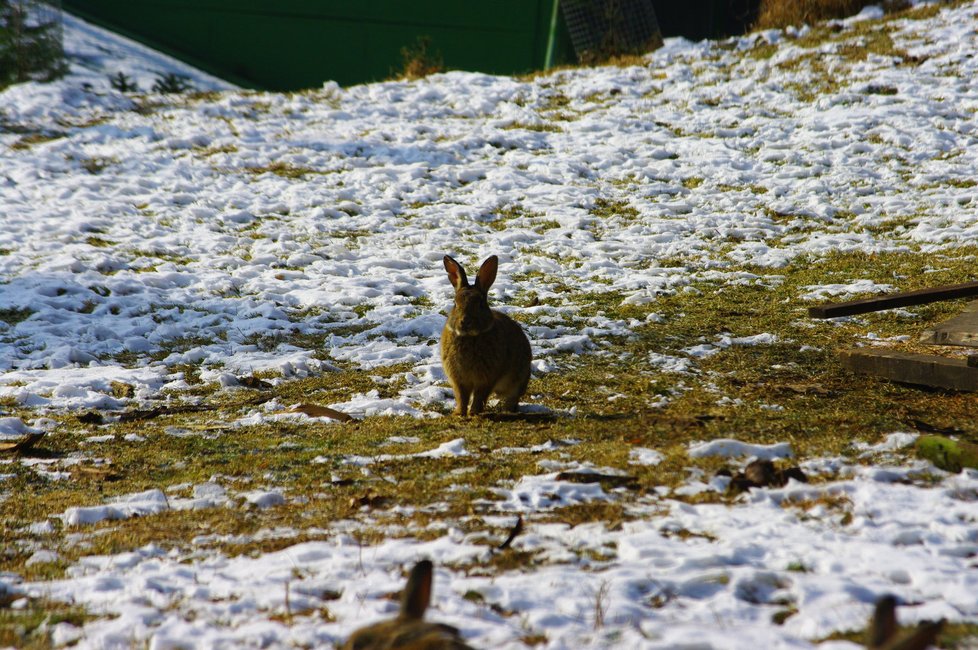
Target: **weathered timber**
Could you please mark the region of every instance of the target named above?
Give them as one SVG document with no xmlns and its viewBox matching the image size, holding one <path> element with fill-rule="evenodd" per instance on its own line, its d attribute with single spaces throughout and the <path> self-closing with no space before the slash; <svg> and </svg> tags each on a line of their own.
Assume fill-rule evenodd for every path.
<svg viewBox="0 0 978 650">
<path fill-rule="evenodd" d="M 944 322 L 925 330 L 920 336 L 920 342 L 938 345 L 952 345 L 978 347 L 978 301 L 973 301 L 968 303 L 964 311 L 960 314 Z"/>
<path fill-rule="evenodd" d="M 815 318 L 829 318 L 853 315 L 894 308 L 910 306 L 951 299 L 978 296 L 978 282 L 970 282 L 960 284 L 939 286 L 914 291 L 897 293 L 870 298 L 838 303 L 831 303 L 815 306 L 809 308 L 809 316 Z"/>
<path fill-rule="evenodd" d="M 840 352 L 840 358 L 844 366 L 855 372 L 874 375 L 897 382 L 962 391 L 978 392 L 978 368 L 970 367 L 964 358 L 952 358 L 940 356 L 902 352 L 890 349 L 856 349 Z"/>
</svg>

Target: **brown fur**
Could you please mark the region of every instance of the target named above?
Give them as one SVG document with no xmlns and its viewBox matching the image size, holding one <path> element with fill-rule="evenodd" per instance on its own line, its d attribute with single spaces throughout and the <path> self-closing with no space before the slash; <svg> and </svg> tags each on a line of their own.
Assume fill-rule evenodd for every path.
<svg viewBox="0 0 978 650">
<path fill-rule="evenodd" d="M 870 624 L 868 650 L 923 650 L 935 644 L 945 622 L 944 619 L 934 622 L 924 622 L 919 625 L 910 633 L 900 636 L 896 613 L 896 599 L 892 596 L 885 596 L 877 602 L 874 614 Z"/>
<path fill-rule="evenodd" d="M 441 335 L 441 356 L 444 369 L 453 387 L 456 402 L 455 415 L 480 415 L 490 394 L 496 394 L 502 402 L 503 411 L 517 411 L 519 399 L 525 393 L 529 380 L 532 355 L 530 344 L 520 325 L 504 314 L 488 308 L 488 291 L 496 277 L 498 258 L 494 255 L 484 261 L 473 284 L 469 285 L 464 269 L 452 257 L 445 255 L 444 263 L 449 279 L 456 291 L 454 305 Z"/>
<path fill-rule="evenodd" d="M 409 575 L 401 600 L 401 610 L 396 618 L 364 627 L 354 632 L 343 646 L 344 650 L 472 650 L 460 637 L 456 628 L 444 624 L 428 623 L 422 620 L 430 601 L 433 568 L 431 561 L 423 560 L 415 565 Z"/>
</svg>

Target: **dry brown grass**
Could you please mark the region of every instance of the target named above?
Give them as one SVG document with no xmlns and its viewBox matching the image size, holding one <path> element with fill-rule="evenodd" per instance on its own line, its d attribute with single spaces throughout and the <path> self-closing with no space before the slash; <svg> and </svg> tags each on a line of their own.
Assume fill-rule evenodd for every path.
<svg viewBox="0 0 978 650">
<path fill-rule="evenodd" d="M 431 49 L 431 36 L 423 36 L 417 38 L 415 44 L 401 48 L 402 68 L 397 78 L 408 80 L 415 80 L 446 71 L 440 51 Z"/>
<path fill-rule="evenodd" d="M 854 15 L 869 5 L 880 4 L 878 0 L 761 0 L 758 17 L 753 29 L 783 28 L 794 25 L 811 24 L 835 18 L 843 18 Z M 894 11 L 906 8 L 908 3 L 903 0 L 887 0 L 882 3 L 886 11 Z"/>
</svg>

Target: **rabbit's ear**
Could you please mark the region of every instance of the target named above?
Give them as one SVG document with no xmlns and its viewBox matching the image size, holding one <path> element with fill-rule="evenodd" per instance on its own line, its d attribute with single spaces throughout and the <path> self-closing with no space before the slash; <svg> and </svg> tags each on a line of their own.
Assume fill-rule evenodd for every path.
<svg viewBox="0 0 978 650">
<path fill-rule="evenodd" d="M 458 262 L 448 255 L 445 255 L 443 261 L 446 270 L 452 285 L 456 290 L 469 286 L 466 274 L 464 270 Z"/>
<path fill-rule="evenodd" d="M 479 289 L 486 294 L 495 280 L 498 268 L 498 256 L 492 255 L 483 262 L 478 272 L 475 285 Z"/>
<path fill-rule="evenodd" d="M 896 636 L 898 629 L 896 614 L 896 598 L 891 595 L 886 595 L 877 602 L 870 626 L 869 648 L 880 648 Z"/>
<path fill-rule="evenodd" d="M 421 560 L 413 567 L 409 575 L 408 580 L 402 595 L 400 618 L 408 620 L 421 620 L 430 602 L 432 582 L 432 563 L 427 560 Z"/>
</svg>

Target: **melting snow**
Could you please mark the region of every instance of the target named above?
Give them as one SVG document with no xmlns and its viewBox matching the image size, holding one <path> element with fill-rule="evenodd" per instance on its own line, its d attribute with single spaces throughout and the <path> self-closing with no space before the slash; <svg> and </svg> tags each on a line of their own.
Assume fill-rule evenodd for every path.
<svg viewBox="0 0 978 650">
<path fill-rule="evenodd" d="M 332 407 L 357 415 L 437 416 L 449 396 L 436 344 L 452 292 L 440 269 L 442 254 L 501 255 L 494 299 L 502 309 L 530 320 L 536 373 L 552 372 L 555 354 L 600 352 L 607 336 L 627 336 L 639 322 L 617 322 L 560 302 L 564 284 L 585 293 L 620 292 L 626 304 L 647 305 L 675 292 L 697 293 L 696 281 L 777 286 L 777 269 L 795 259 L 849 251 L 949 250 L 978 238 L 978 193 L 970 181 L 977 166 L 978 51 L 973 5 L 944 7 L 934 19 L 898 22 L 890 35 L 914 66 L 873 55 L 840 73 L 840 88 L 799 102 L 779 64 L 811 53 L 792 41 L 806 29 L 750 35 L 721 44 L 671 39 L 643 65 L 570 70 L 526 80 L 452 71 L 417 82 L 392 82 L 287 95 L 245 93 L 68 17 L 65 44 L 74 61 L 71 76 L 51 84 L 20 84 L 0 92 L 0 310 L 19 317 L 0 323 L 0 397 L 34 408 L 114 409 L 188 386 L 183 365 L 198 364 L 202 377 L 232 389 L 239 375 L 273 370 L 287 379 L 329 372 L 341 363 L 365 369 L 404 363 L 396 398 L 371 390 Z M 530 571 L 467 571 L 489 561 L 492 546 L 453 527 L 434 541 L 393 538 L 365 548 L 344 521 L 312 541 L 255 557 L 230 557 L 203 547 L 220 540 L 203 534 L 191 551 L 150 546 L 118 555 L 82 558 L 59 580 L 28 583 L 2 573 L 0 587 L 81 605 L 108 617 L 52 627 L 55 644 L 79 647 L 310 647 L 338 643 L 356 626 L 392 614 L 388 594 L 402 587 L 402 568 L 425 556 L 437 561 L 432 619 L 456 625 L 475 647 L 519 648 L 525 638 L 543 634 L 548 648 L 813 647 L 812 639 L 863 626 L 875 598 L 887 592 L 920 605 L 900 610 L 907 623 L 931 617 L 976 622 L 978 472 L 947 476 L 926 463 L 863 467 L 838 459 L 812 459 L 804 470 L 823 472 L 824 483 L 753 490 L 734 504 L 690 505 L 658 493 L 641 496 L 618 526 L 528 522 L 513 547 L 540 560 Z M 272 486 L 232 496 L 210 481 L 184 499 L 153 489 L 57 514 L 67 527 L 196 507 L 281 506 L 287 498 Z M 544 473 L 498 487 L 497 510 L 514 515 L 619 499 L 617 490 Z M 199 89 L 227 89 L 216 97 L 162 98 L 158 109 L 109 88 L 106 75 L 122 70 L 148 89 L 156 72 L 187 72 Z M 737 346 L 778 344 L 774 334 L 737 332 L 689 343 L 682 356 L 650 351 L 649 366 L 664 372 L 693 372 L 699 359 Z M 788 458 L 791 447 L 716 440 L 690 446 L 692 456 Z M 848 277 L 843 282 L 808 286 L 798 298 L 816 300 L 890 291 L 896 286 Z M 4 416 L 0 438 L 49 429 Z M 911 439 L 901 432 L 865 452 L 895 456 Z M 421 454 L 466 458 L 465 442 L 458 438 Z M 280 341 L 304 334 L 324 336 L 323 349 L 302 349 Z M 684 493 L 723 489 L 722 482 L 694 475 Z M 779 44 L 771 60 L 743 55 L 759 41 Z M 662 459 L 655 450 L 632 449 L 630 462 L 653 465 Z M 299 531 L 275 529 L 235 542 L 293 538 Z M 630 209 L 598 219 L 591 210 L 617 202 Z M 31 465 L 43 477 L 69 479 L 42 460 Z M 44 540 L 55 528 L 43 520 L 24 533 Z M 54 551 L 36 547 L 31 563 L 58 562 Z M 518 307 L 523 292 L 533 292 L 545 305 Z M 545 117 L 553 104 L 562 104 L 570 120 Z M 498 454 L 557 450 L 553 443 Z M 275 421 L 269 404 L 251 423 Z M 771 617 L 783 609 L 797 612 L 777 626 Z M 757 274 L 728 270 L 731 263 L 753 265 Z M 347 459 L 357 464 L 416 455 Z M 885 84 L 897 94 L 871 92 L 871 84 Z"/>
</svg>

